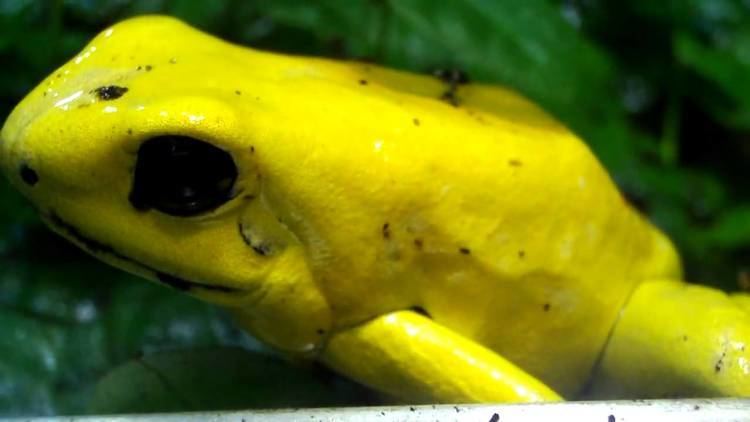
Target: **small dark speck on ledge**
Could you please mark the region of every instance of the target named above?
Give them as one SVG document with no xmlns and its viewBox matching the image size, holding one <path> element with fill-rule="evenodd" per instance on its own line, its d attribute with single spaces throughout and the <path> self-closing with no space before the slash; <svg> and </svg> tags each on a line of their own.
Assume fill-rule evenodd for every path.
<svg viewBox="0 0 750 422">
<path fill-rule="evenodd" d="M 608 418 L 608 422 L 615 422 L 616 419 L 614 415 L 609 415 Z"/>
<path fill-rule="evenodd" d="M 493 413 L 493 414 L 489 420 L 489 422 L 498 422 L 499 420 L 499 415 L 497 413 Z"/>
</svg>

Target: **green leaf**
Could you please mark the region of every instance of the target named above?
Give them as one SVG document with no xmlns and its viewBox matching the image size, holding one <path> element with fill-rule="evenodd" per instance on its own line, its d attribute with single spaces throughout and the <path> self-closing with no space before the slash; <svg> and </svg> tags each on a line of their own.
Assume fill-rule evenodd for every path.
<svg viewBox="0 0 750 422">
<path fill-rule="evenodd" d="M 732 127 L 746 130 L 750 129 L 750 79 L 746 76 L 750 74 L 750 27 L 743 31 L 733 33 L 721 49 L 712 48 L 703 44 L 689 34 L 685 33 L 678 34 L 675 39 L 675 51 L 678 59 L 685 65 L 689 67 L 706 79 L 720 90 L 720 95 L 709 96 L 703 95 L 697 98 L 704 103 L 717 118 Z"/>
<path fill-rule="evenodd" d="M 746 248 L 750 247 L 750 203 L 730 209 L 723 213 L 715 224 L 706 233 L 706 242 L 726 249 Z"/>
<path fill-rule="evenodd" d="M 345 406 L 365 403 L 365 399 L 374 399 L 372 393 L 362 387 L 336 377 L 319 367 L 305 367 L 294 366 L 268 355 L 235 348 L 213 348 L 184 351 L 177 351 L 155 354 L 131 361 L 110 371 L 96 386 L 89 411 L 99 414 L 172 412 L 208 409 L 216 410 L 318 406 Z"/>
</svg>

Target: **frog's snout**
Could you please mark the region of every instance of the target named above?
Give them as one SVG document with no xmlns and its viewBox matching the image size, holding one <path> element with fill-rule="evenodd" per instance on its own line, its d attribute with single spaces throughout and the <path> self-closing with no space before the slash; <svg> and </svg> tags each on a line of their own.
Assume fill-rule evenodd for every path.
<svg viewBox="0 0 750 422">
<path fill-rule="evenodd" d="M 15 110 L 5 123 L 0 133 L 0 168 L 7 178 L 16 184 L 20 182 L 27 187 L 33 187 L 38 183 L 40 179 L 38 171 L 26 160 L 21 155 L 21 151 L 18 150 L 18 142 L 22 131 L 19 128 L 19 110 Z"/>
</svg>

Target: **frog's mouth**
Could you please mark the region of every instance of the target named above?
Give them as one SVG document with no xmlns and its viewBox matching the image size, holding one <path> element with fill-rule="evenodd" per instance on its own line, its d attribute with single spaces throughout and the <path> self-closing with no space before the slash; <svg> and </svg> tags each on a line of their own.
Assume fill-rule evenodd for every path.
<svg viewBox="0 0 750 422">
<path fill-rule="evenodd" d="M 110 262 L 117 267 L 136 274 L 159 282 L 180 291 L 187 292 L 199 290 L 231 294 L 242 293 L 242 289 L 228 286 L 209 284 L 191 281 L 157 270 L 117 251 L 114 247 L 82 234 L 81 230 L 76 226 L 65 221 L 53 211 L 48 213 L 40 213 L 44 221 L 56 232 L 72 242 L 83 250 L 97 258 Z"/>
</svg>

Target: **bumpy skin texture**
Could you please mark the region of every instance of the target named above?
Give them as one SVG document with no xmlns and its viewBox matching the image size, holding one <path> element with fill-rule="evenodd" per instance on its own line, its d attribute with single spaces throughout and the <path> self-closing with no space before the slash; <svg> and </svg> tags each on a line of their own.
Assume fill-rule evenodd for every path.
<svg viewBox="0 0 750 422">
<path fill-rule="evenodd" d="M 148 278 L 170 283 L 199 297 L 229 307 L 245 328 L 285 353 L 316 358 L 359 381 L 411 400 L 470 401 L 530 401 L 577 397 L 589 385 L 613 383 L 635 363 L 627 360 L 628 332 L 642 326 L 642 311 L 635 307 L 616 351 L 604 353 L 610 336 L 620 341 L 618 318 L 633 292 L 648 279 L 679 279 L 680 261 L 668 240 L 627 205 L 602 167 L 579 139 L 527 100 L 504 88 L 453 82 L 361 64 L 270 54 L 228 44 L 167 17 L 142 17 L 120 23 L 98 35 L 78 56 L 47 78 L 20 103 L 3 127 L 0 163 L 11 181 L 30 198 L 53 229 L 104 261 Z M 136 210 L 129 201 L 137 150 L 144 141 L 160 135 L 180 135 L 202 140 L 230 153 L 239 171 L 230 201 L 197 217 L 175 217 L 152 210 Z M 735 368 L 730 390 L 702 377 L 690 392 L 747 395 L 749 391 L 744 351 L 725 360 L 725 368 Z M 669 342 L 674 321 L 668 317 L 649 319 L 654 328 L 637 340 L 648 345 Z M 657 394 L 680 395 L 683 376 L 666 369 L 669 387 Z M 664 360 L 702 363 L 685 350 L 680 355 L 656 351 Z M 643 385 L 636 380 L 616 392 L 619 396 L 639 395 Z M 746 313 L 727 298 L 723 305 L 747 320 Z M 705 340 L 708 355 L 724 350 Z M 700 309 L 685 321 L 688 332 L 698 316 Z M 96 89 L 111 86 L 128 89 L 105 92 Z M 645 306 L 660 306 L 646 297 Z"/>
</svg>

